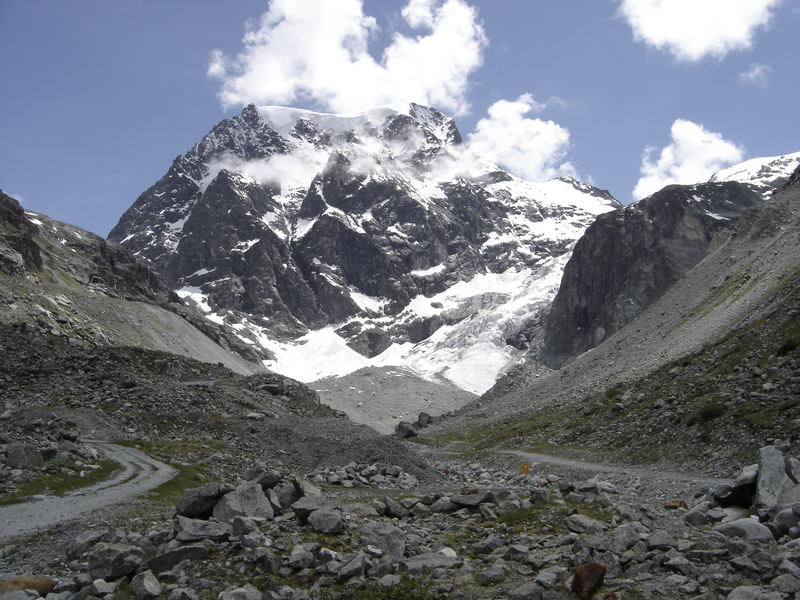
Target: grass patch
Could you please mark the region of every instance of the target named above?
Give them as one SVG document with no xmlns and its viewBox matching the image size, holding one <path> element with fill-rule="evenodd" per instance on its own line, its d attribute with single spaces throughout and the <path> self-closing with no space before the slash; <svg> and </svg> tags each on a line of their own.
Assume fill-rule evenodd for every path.
<svg viewBox="0 0 800 600">
<path fill-rule="evenodd" d="M 119 464 L 111 460 L 101 460 L 98 469 L 87 470 L 84 477 L 59 472 L 43 474 L 32 480 L 20 483 L 16 492 L 0 497 L 0 506 L 22 503 L 30 500 L 33 496 L 43 494 L 57 496 L 62 496 L 68 492 L 93 485 L 109 478 L 113 473 L 119 469 Z M 53 464 L 53 460 L 45 465 Z M 68 466 L 59 464 L 54 466 Z"/>
<path fill-rule="evenodd" d="M 437 594 L 429 576 L 413 577 L 406 575 L 402 575 L 399 583 L 393 586 L 385 587 L 374 581 L 355 587 L 349 587 L 337 590 L 323 590 L 318 595 L 313 596 L 314 600 L 435 600 L 441 597 Z"/>
<path fill-rule="evenodd" d="M 519 533 L 546 527 L 553 531 L 567 531 L 566 520 L 570 515 L 577 513 L 581 514 L 601 522 L 608 523 L 612 521 L 613 515 L 608 508 L 596 503 L 591 504 L 567 502 L 563 505 L 551 504 L 540 504 L 503 514 L 498 517 L 498 522 L 505 524 L 512 532 Z"/>
</svg>

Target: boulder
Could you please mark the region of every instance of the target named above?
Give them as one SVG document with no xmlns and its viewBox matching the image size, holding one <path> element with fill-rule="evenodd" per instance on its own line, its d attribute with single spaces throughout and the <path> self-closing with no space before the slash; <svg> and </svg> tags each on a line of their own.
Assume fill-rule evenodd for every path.
<svg viewBox="0 0 800 600">
<path fill-rule="evenodd" d="M 498 537 L 494 535 L 491 535 L 473 545 L 472 549 L 475 554 L 489 554 L 503 545 L 503 541 Z"/>
<path fill-rule="evenodd" d="M 366 556 L 364 552 L 358 552 L 355 556 L 342 567 L 338 574 L 337 579 L 340 582 L 344 582 L 354 577 L 363 575 L 365 572 L 368 564 Z"/>
<path fill-rule="evenodd" d="M 171 569 L 183 560 L 187 560 L 191 561 L 200 560 L 207 557 L 209 553 L 208 549 L 204 546 L 200 545 L 187 545 L 159 554 L 147 562 L 147 565 L 153 572 L 158 573 Z"/>
<path fill-rule="evenodd" d="M 187 490 L 178 502 L 176 506 L 176 514 L 182 516 L 193 518 L 206 518 L 210 517 L 215 506 L 221 497 L 230 490 L 216 483 L 209 483 L 201 487 Z"/>
<path fill-rule="evenodd" d="M 396 424 L 395 430 L 395 435 L 400 438 L 407 438 L 416 437 L 418 434 L 414 427 L 410 422 L 405 421 L 401 421 Z"/>
<path fill-rule="evenodd" d="M 169 600 L 198 600 L 198 596 L 196 592 L 190 588 L 183 587 L 179 587 L 172 590 L 169 596 Z"/>
<path fill-rule="evenodd" d="M 322 509 L 334 509 L 340 506 L 333 501 L 321 496 L 305 496 L 294 502 L 291 506 L 301 524 L 305 524 L 312 512 Z"/>
<path fill-rule="evenodd" d="M 69 545 L 67 551 L 67 556 L 71 559 L 80 559 L 86 551 L 93 546 L 103 538 L 103 532 L 95 531 L 86 531 L 76 536 Z"/>
<path fill-rule="evenodd" d="M 225 523 L 230 521 L 237 516 L 254 517 L 270 519 L 274 519 L 274 512 L 272 506 L 266 497 L 260 485 L 252 482 L 244 482 L 232 491 L 226 494 L 218 501 L 213 510 L 213 515 L 217 520 Z"/>
<path fill-rule="evenodd" d="M 265 491 L 272 488 L 280 482 L 282 478 L 280 473 L 269 468 L 263 463 L 256 463 L 245 471 L 243 475 L 244 479 L 261 485 L 262 489 Z"/>
<path fill-rule="evenodd" d="M 316 533 L 330 534 L 338 534 L 343 532 L 344 528 L 341 511 L 337 509 L 322 508 L 311 513 L 308 518 L 308 522 Z"/>
<path fill-rule="evenodd" d="M 37 469 L 44 466 L 44 459 L 41 453 L 36 447 L 28 444 L 13 443 L 6 446 L 6 463 L 10 468 L 29 469 Z"/>
<path fill-rule="evenodd" d="M 395 500 L 387 496 L 388 497 L 384 497 L 383 502 L 386 507 L 385 514 L 390 517 L 395 518 L 401 519 L 407 517 L 409 514 L 408 510 Z"/>
<path fill-rule="evenodd" d="M 158 580 L 151 570 L 147 570 L 134 576 L 131 581 L 131 589 L 137 600 L 151 600 L 159 596 L 162 592 L 162 588 Z"/>
<path fill-rule="evenodd" d="M 293 548 L 288 561 L 289 567 L 296 570 L 300 570 L 311 566 L 314 561 L 314 555 L 301 544 L 297 544 Z"/>
<path fill-rule="evenodd" d="M 263 595 L 256 587 L 251 584 L 245 584 L 243 587 L 235 588 L 221 592 L 218 597 L 218 600 L 263 600 Z"/>
<path fill-rule="evenodd" d="M 543 596 L 543 590 L 539 585 L 534 582 L 528 582 L 509 591 L 508 596 L 508 600 L 541 600 Z"/>
<path fill-rule="evenodd" d="M 754 507 L 759 513 L 773 509 L 777 506 L 781 495 L 784 489 L 790 487 L 792 483 L 786 472 L 786 461 L 781 451 L 774 446 L 766 446 L 759 449 L 759 463 L 757 483 L 757 489 L 754 501 Z"/>
<path fill-rule="evenodd" d="M 359 529 L 361 543 L 366 546 L 368 545 L 373 546 L 399 560 L 404 556 L 406 547 L 406 541 L 407 537 L 405 531 L 399 528 L 386 523 L 376 522 L 368 522 Z"/>
<path fill-rule="evenodd" d="M 135 571 L 142 565 L 144 554 L 143 550 L 139 547 L 121 544 L 112 544 L 104 542 L 99 542 L 88 552 L 88 570 L 93 578 L 113 579 L 127 575 Z"/>
<path fill-rule="evenodd" d="M 405 559 L 401 563 L 401 570 L 407 572 L 411 575 L 419 575 L 427 570 L 431 570 L 439 568 L 452 568 L 457 565 L 458 559 L 443 554 L 427 552 Z"/>
<path fill-rule="evenodd" d="M 774 538 L 769 528 L 754 519 L 748 518 L 717 524 L 713 529 L 718 532 L 728 537 L 739 537 L 748 541 L 763 542 L 772 541 Z"/>
<path fill-rule="evenodd" d="M 231 528 L 226 524 L 215 521 L 209 521 L 198 519 L 192 519 L 181 516 L 175 516 L 174 521 L 175 539 L 181 542 L 190 542 L 208 539 L 216 541 L 227 540 L 231 533 Z"/>
<path fill-rule="evenodd" d="M 480 504 L 487 502 L 491 502 L 493 498 L 492 492 L 488 491 L 481 492 L 477 492 L 472 494 L 462 494 L 451 497 L 451 502 L 459 506 L 464 507 L 472 508 L 476 507 Z"/>
<path fill-rule="evenodd" d="M 572 531 L 579 534 L 584 533 L 590 534 L 604 531 L 608 527 L 606 524 L 581 514 L 572 514 L 566 520 L 566 526 Z"/>
</svg>

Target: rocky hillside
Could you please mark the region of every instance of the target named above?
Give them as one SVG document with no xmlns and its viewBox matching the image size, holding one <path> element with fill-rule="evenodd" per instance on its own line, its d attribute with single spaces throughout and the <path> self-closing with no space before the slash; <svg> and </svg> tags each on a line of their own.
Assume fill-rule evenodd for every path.
<svg viewBox="0 0 800 600">
<path fill-rule="evenodd" d="M 521 365 L 499 382 L 487 395 L 433 428 L 480 447 L 567 444 L 601 451 L 618 459 L 659 461 L 711 470 L 722 469 L 764 444 L 778 439 L 795 445 L 800 415 L 798 380 L 798 324 L 800 286 L 800 171 L 795 172 L 789 182 L 755 210 L 742 217 L 733 231 L 719 234 L 707 256 L 636 318 L 607 339 L 556 372 L 542 375 L 534 365 Z"/>
<path fill-rule="evenodd" d="M 734 229 L 739 219 L 787 183 L 792 172 L 800 162 L 800 152 L 791 155 L 753 159 L 717 173 L 707 183 L 688 186 L 670 186 L 634 204 L 600 216 L 579 241 L 565 269 L 559 290 L 554 300 L 545 325 L 544 346 L 539 357 L 546 365 L 556 368 L 603 341 L 636 317 L 704 258 L 712 248 L 713 241 L 720 233 Z"/>
<path fill-rule="evenodd" d="M 44 332 L 64 336 L 76 346 L 101 344 L 137 346 L 181 354 L 209 362 L 221 362 L 241 372 L 251 372 L 261 366 L 250 361 L 259 361 L 263 356 L 183 303 L 162 278 L 122 247 L 81 229 L 23 209 L 16 200 L 0 192 L 0 323 L 26 323 Z"/>
<path fill-rule="evenodd" d="M 473 392 L 482 392 L 531 345 L 540 343 L 540 310 L 549 303 L 572 245 L 596 216 L 619 206 L 608 193 L 566 177 L 539 184 L 522 181 L 474 155 L 463 145 L 454 121 L 432 108 L 413 104 L 379 108 L 356 115 L 329 115 L 287 108 L 246 106 L 241 114 L 221 122 L 187 153 L 177 158 L 163 178 L 141 195 L 109 235 L 159 270 L 181 297 L 194 299 L 209 319 L 232 328 L 241 339 L 255 347 L 265 347 L 276 356 L 270 367 L 306 382 L 371 366 L 406 366 L 427 378 L 448 381 Z"/>
</svg>

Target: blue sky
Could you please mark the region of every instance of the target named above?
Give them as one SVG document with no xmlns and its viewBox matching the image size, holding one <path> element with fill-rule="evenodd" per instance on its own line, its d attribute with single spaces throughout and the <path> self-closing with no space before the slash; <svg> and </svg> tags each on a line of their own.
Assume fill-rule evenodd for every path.
<svg viewBox="0 0 800 600">
<path fill-rule="evenodd" d="M 358 101 L 382 103 L 403 92 L 409 100 L 427 101 L 456 116 L 460 130 L 474 145 L 520 175 L 536 178 L 569 173 L 608 189 L 624 203 L 672 180 L 695 180 L 713 169 L 744 158 L 800 151 L 800 80 L 797 63 L 800 10 L 797 0 L 672 0 L 668 12 L 659 13 L 657 0 L 277 0 L 272 4 L 259 0 L 139 0 L 133 3 L 98 0 L 1 0 L 0 5 L 0 140 L 0 188 L 20 198 L 26 207 L 105 235 L 136 197 L 163 174 L 177 154 L 183 153 L 219 120 L 240 110 L 243 101 L 327 110 L 356 110 Z M 246 21 L 253 32 L 243 55 Z M 273 19 L 260 20 L 269 7 Z"/>
</svg>

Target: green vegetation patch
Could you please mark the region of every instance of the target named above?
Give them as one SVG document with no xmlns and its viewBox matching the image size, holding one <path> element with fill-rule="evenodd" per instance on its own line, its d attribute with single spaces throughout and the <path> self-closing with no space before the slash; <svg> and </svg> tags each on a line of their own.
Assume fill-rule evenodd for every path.
<svg viewBox="0 0 800 600">
<path fill-rule="evenodd" d="M 350 587 L 338 590 L 323 590 L 313 598 L 316 600 L 437 600 L 440 596 L 436 593 L 435 588 L 428 576 L 417 577 L 413 578 L 407 575 L 402 575 L 400 581 L 397 585 L 386 587 L 382 586 L 377 582 L 369 582 L 357 587 Z"/>
<path fill-rule="evenodd" d="M 109 478 L 119 469 L 119 464 L 111 460 L 101 460 L 98 469 L 86 469 L 84 477 L 79 477 L 73 474 L 60 472 L 43 474 L 32 480 L 19 484 L 18 491 L 0 497 L 0 506 L 22 503 L 28 501 L 34 496 L 43 494 L 47 495 L 62 496 L 68 492 L 93 485 Z M 64 467 L 75 467 L 74 463 L 67 461 L 49 461 L 45 466 Z"/>
</svg>

